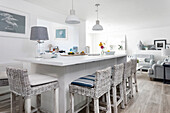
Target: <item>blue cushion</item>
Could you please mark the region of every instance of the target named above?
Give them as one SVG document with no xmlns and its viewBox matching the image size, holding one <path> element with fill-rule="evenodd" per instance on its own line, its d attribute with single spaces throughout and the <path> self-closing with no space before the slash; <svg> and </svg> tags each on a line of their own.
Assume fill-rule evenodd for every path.
<svg viewBox="0 0 170 113">
<path fill-rule="evenodd" d="M 79 85 L 80 86 L 93 88 L 94 86 L 95 76 L 93 75 L 89 75 L 82 77 L 78 79 L 77 79 L 70 84 L 74 85 Z"/>
</svg>

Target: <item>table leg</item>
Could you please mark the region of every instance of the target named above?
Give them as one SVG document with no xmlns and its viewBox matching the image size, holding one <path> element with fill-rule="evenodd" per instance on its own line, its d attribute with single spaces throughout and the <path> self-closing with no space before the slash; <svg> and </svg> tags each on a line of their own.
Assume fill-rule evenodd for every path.
<svg viewBox="0 0 170 113">
<path fill-rule="evenodd" d="M 140 68 L 140 74 L 142 74 L 142 68 Z"/>
</svg>

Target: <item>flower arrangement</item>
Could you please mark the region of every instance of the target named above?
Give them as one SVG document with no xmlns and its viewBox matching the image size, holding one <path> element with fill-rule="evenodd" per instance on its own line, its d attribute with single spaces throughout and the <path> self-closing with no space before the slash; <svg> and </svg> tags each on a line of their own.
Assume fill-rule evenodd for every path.
<svg viewBox="0 0 170 113">
<path fill-rule="evenodd" d="M 105 43 L 100 42 L 99 45 L 101 49 L 101 55 L 104 55 L 104 50 L 102 50 L 106 47 L 104 47 Z"/>
<path fill-rule="evenodd" d="M 104 48 L 105 43 L 100 42 L 99 45 L 101 49 L 105 49 Z"/>
</svg>

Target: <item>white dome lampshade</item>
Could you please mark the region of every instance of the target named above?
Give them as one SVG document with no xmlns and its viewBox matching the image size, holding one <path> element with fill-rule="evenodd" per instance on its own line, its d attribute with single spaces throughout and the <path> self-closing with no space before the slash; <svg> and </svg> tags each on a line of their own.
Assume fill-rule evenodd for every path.
<svg viewBox="0 0 170 113">
<path fill-rule="evenodd" d="M 92 30 L 97 31 L 103 30 L 103 28 L 100 24 L 100 21 L 98 20 L 96 20 L 96 24 L 93 26 Z"/>
<path fill-rule="evenodd" d="M 95 5 L 97 8 L 96 13 L 97 11 L 97 18 L 96 23 L 93 27 L 92 30 L 96 31 L 100 31 L 104 29 L 103 28 L 100 24 L 100 21 L 98 19 L 98 7 L 101 5 L 99 4 L 95 4 Z"/>
<path fill-rule="evenodd" d="M 80 23 L 80 19 L 76 16 L 75 15 L 75 10 L 73 9 L 70 10 L 70 15 L 68 16 L 67 17 L 65 21 L 65 23 L 70 24 L 79 24 Z"/>
</svg>

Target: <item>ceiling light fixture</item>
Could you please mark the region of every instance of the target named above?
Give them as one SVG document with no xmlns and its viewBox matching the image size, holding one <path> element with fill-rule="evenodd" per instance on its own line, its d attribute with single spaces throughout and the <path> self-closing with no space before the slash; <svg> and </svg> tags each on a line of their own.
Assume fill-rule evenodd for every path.
<svg viewBox="0 0 170 113">
<path fill-rule="evenodd" d="M 75 15 L 75 10 L 73 8 L 73 0 L 72 1 L 72 9 L 70 11 L 70 15 L 68 16 L 67 17 L 65 21 L 65 23 L 70 24 L 79 24 L 80 22 L 79 18 L 76 16 Z"/>
<path fill-rule="evenodd" d="M 97 18 L 96 23 L 93 27 L 92 30 L 96 31 L 100 31 L 104 29 L 103 28 L 100 24 L 100 21 L 98 19 L 98 7 L 101 5 L 99 4 L 95 4 L 95 5 L 97 8 L 96 13 L 97 11 Z"/>
</svg>

